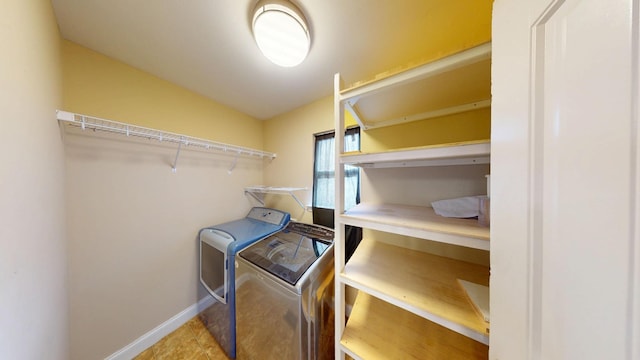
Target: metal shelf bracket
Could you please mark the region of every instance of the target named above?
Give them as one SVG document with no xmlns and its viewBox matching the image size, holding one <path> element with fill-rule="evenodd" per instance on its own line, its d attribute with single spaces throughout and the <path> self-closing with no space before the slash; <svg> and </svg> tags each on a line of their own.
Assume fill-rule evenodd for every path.
<svg viewBox="0 0 640 360">
<path fill-rule="evenodd" d="M 308 188 L 279 187 L 259 186 L 254 186 L 250 187 L 245 187 L 245 194 L 249 195 L 259 202 L 260 204 L 264 205 L 264 198 L 265 194 L 280 194 L 287 195 L 291 196 L 304 211 L 306 211 L 306 207 L 294 192 L 297 191 L 308 190 Z"/>
</svg>

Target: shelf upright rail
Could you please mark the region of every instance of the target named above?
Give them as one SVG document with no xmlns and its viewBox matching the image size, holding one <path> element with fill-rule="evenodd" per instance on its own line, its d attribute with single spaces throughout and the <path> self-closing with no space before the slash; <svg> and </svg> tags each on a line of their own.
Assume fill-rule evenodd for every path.
<svg viewBox="0 0 640 360">
<path fill-rule="evenodd" d="M 334 80 L 334 97 L 335 141 L 335 204 L 334 219 L 335 229 L 334 238 L 337 243 L 334 247 L 335 281 L 335 299 L 336 303 L 335 310 L 335 337 L 336 341 L 335 348 L 335 359 L 340 360 L 345 360 L 345 355 L 340 346 L 340 340 L 345 328 L 345 302 L 346 288 L 344 283 L 339 279 L 345 266 L 345 226 L 341 220 L 344 212 L 345 184 L 344 185 L 345 165 L 339 160 L 344 150 L 344 140 L 345 118 L 343 108 L 343 102 L 340 96 L 342 81 L 340 74 L 336 74 Z"/>
</svg>

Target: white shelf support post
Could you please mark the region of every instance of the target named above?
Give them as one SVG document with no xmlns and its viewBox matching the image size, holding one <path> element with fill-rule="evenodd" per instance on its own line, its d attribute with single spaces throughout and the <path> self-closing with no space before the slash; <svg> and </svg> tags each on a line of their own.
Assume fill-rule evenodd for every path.
<svg viewBox="0 0 640 360">
<path fill-rule="evenodd" d="M 172 172 L 175 173 L 177 172 L 177 163 L 181 149 L 181 147 L 183 143 L 181 141 L 178 145 L 177 151 L 176 154 L 172 167 Z"/>
<path fill-rule="evenodd" d="M 365 130 L 369 129 L 369 125 L 363 122 L 363 121 L 360 115 L 357 111 L 353 106 L 354 104 L 355 106 L 355 101 L 351 100 L 353 101 L 346 101 L 344 105 L 345 109 L 351 113 L 351 114 L 361 129 Z M 350 103 L 353 102 L 353 105 Z"/>
<path fill-rule="evenodd" d="M 301 188 L 281 187 L 255 186 L 245 187 L 245 194 L 249 195 L 259 202 L 262 205 L 264 205 L 264 200 L 265 194 L 283 194 L 291 196 L 294 201 L 305 211 L 306 207 L 298 197 L 293 193 L 296 191 L 309 190 L 305 187 Z"/>
<path fill-rule="evenodd" d="M 229 175 L 231 175 L 237 164 L 239 156 L 240 156 L 240 152 L 238 152 L 234 159 L 234 160 L 227 172 L 228 172 Z"/>
<path fill-rule="evenodd" d="M 344 211 L 344 165 L 339 161 L 340 157 L 344 150 L 344 134 L 345 124 L 344 113 L 341 106 L 349 101 L 343 101 L 339 96 L 334 96 L 335 139 L 335 199 L 334 222 L 335 226 L 334 241 L 339 243 L 334 245 L 335 287 L 335 296 L 336 302 L 334 311 L 335 315 L 335 360 L 345 360 L 345 354 L 340 345 L 340 340 L 345 329 L 345 285 L 340 276 L 345 266 L 345 249 L 344 241 L 345 225 L 340 221 L 341 216 Z M 334 93 L 339 94 L 342 86 L 342 80 L 340 74 L 336 74 L 334 80 Z"/>
<path fill-rule="evenodd" d="M 246 190 L 245 188 L 245 194 L 247 194 L 254 198 L 258 203 L 264 206 L 264 198 L 263 200 L 264 195 L 263 193 L 262 196 L 260 196 L 256 193 L 254 191 Z"/>
<path fill-rule="evenodd" d="M 306 208 L 305 206 L 302 202 L 293 192 L 289 192 L 290 196 L 294 199 L 303 210 L 303 212 Z"/>
</svg>

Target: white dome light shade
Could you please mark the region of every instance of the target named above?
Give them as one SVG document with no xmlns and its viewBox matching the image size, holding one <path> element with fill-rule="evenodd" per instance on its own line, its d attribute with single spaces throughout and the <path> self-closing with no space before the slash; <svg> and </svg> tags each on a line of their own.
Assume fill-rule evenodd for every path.
<svg viewBox="0 0 640 360">
<path fill-rule="evenodd" d="M 301 12 L 292 4 L 286 1 L 280 1 L 272 0 L 270 1 L 260 1 L 257 5 L 254 11 L 253 22 L 253 33 L 257 44 L 264 56 L 277 65 L 284 67 L 291 67 L 299 65 L 306 57 L 309 51 L 310 45 L 310 36 L 306 22 Z"/>
</svg>

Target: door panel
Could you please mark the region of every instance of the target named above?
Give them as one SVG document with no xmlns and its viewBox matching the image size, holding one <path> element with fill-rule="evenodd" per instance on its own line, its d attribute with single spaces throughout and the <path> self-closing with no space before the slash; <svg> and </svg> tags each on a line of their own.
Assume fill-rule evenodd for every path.
<svg viewBox="0 0 640 360">
<path fill-rule="evenodd" d="M 639 259 L 640 237 L 638 229 L 638 157 L 637 23 L 636 2 L 629 0 L 603 1 L 593 0 L 538 1 L 497 0 L 494 4 L 492 138 L 492 162 L 491 297 L 492 318 L 490 351 L 493 358 L 588 359 L 638 359 L 639 327 Z"/>
<path fill-rule="evenodd" d="M 534 36 L 537 40 L 532 55 L 536 60 L 533 105 L 535 109 L 533 120 L 534 144 L 533 154 L 536 202 L 533 264 L 535 268 L 534 277 L 540 281 L 535 301 L 539 301 L 539 340 L 541 358 L 549 359 L 624 358 L 629 275 L 629 230 L 631 147 L 631 71 L 629 11 L 624 7 L 596 0 L 568 0 L 556 3 L 537 25 Z M 598 341 L 594 342 L 593 334 L 598 334 Z"/>
</svg>

